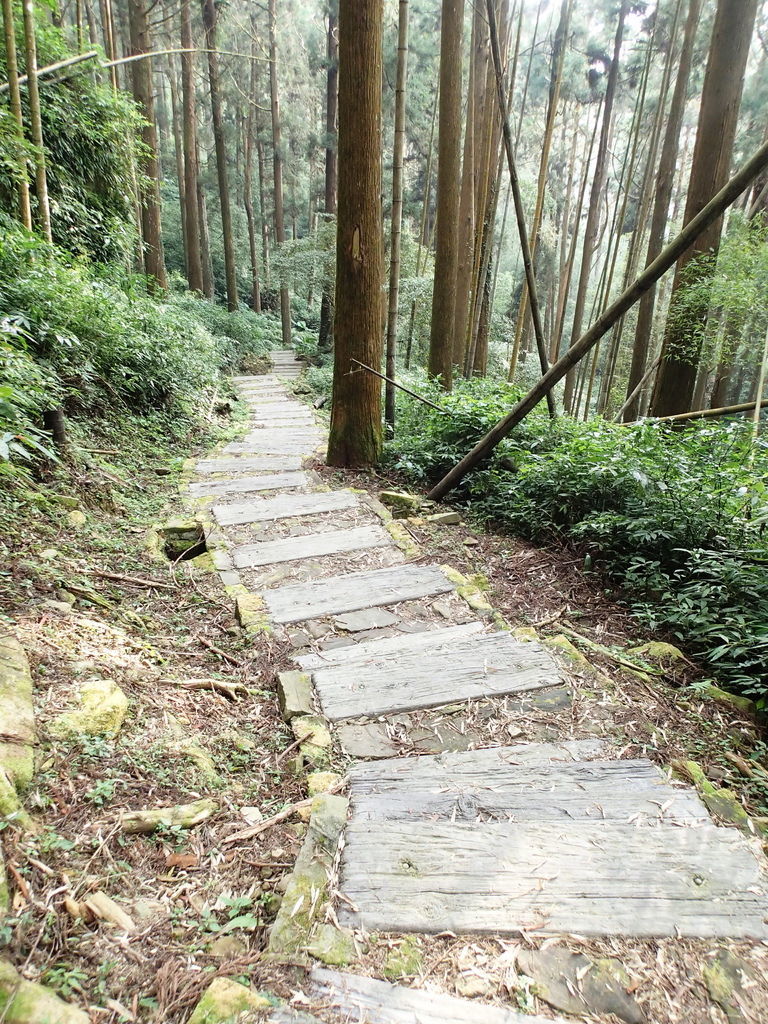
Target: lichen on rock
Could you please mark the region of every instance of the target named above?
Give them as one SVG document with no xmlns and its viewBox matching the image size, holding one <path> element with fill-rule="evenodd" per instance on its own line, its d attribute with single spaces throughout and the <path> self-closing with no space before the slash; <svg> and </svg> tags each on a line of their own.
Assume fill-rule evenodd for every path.
<svg viewBox="0 0 768 1024">
<path fill-rule="evenodd" d="M 48 725 L 49 734 L 59 738 L 70 738 L 80 735 L 103 735 L 114 737 L 118 734 L 128 710 L 128 699 L 120 687 L 110 679 L 94 679 L 81 684 L 77 694 L 80 708 L 57 716 Z"/>
<path fill-rule="evenodd" d="M 188 1024 L 236 1024 L 241 1014 L 270 1008 L 274 1003 L 264 996 L 257 994 L 243 984 L 227 978 L 215 978 L 202 996 L 189 1019 Z"/>
</svg>

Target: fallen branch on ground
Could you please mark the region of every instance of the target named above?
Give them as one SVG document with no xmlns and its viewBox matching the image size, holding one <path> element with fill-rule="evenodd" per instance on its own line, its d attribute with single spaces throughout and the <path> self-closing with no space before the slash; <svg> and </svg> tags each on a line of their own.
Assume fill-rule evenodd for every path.
<svg viewBox="0 0 768 1024">
<path fill-rule="evenodd" d="M 170 590 L 176 590 L 179 588 L 172 584 L 110 572 L 102 570 L 89 570 L 88 574 L 95 575 L 112 581 L 128 583 L 137 586 L 147 588 L 154 588 Z"/>
<path fill-rule="evenodd" d="M 223 839 L 222 842 L 226 844 L 246 840 L 258 835 L 267 829 L 286 820 L 298 811 L 311 806 L 317 797 L 313 796 L 302 800 L 290 805 L 271 817 L 257 824 Z M 331 795 L 338 792 L 346 786 L 348 779 L 344 777 L 324 792 Z"/>
<path fill-rule="evenodd" d="M 219 693 L 235 702 L 238 694 L 247 695 L 248 693 L 247 687 L 240 683 L 230 683 L 220 680 L 211 678 L 207 679 L 200 679 L 181 681 L 176 684 L 187 690 L 208 690 Z"/>
<path fill-rule="evenodd" d="M 216 654 L 231 664 L 242 669 L 244 667 L 244 663 L 240 660 L 234 657 L 202 637 L 198 637 L 198 642 L 207 649 Z"/>
</svg>

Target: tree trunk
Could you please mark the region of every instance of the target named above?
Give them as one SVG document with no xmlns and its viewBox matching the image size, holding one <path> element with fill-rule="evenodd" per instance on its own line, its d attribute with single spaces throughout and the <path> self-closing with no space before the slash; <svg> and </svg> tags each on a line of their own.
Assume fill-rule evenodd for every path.
<svg viewBox="0 0 768 1024">
<path fill-rule="evenodd" d="M 251 47 L 251 82 L 248 111 L 246 119 L 244 145 L 243 172 L 243 199 L 247 222 L 251 271 L 251 306 L 254 312 L 261 312 L 261 302 L 258 257 L 252 188 L 252 175 L 254 140 L 255 106 L 258 101 L 258 64 L 256 60 L 256 47 L 255 24 L 253 24 L 253 37 Z"/>
<path fill-rule="evenodd" d="M 213 275 L 206 198 L 202 184 L 198 178 L 197 189 L 199 226 L 200 232 L 200 250 L 202 271 L 203 295 L 210 300 L 215 297 L 215 289 Z M 199 154 L 198 161 L 199 166 Z"/>
<path fill-rule="evenodd" d="M 216 160 L 223 242 L 227 301 L 227 305 L 230 312 L 236 311 L 239 304 L 237 288 L 237 274 L 235 260 L 227 166 L 227 157 L 223 122 L 216 34 L 217 10 L 214 0 L 203 0 L 203 21 L 207 51 L 212 121 Z"/>
<path fill-rule="evenodd" d="M 328 18 L 326 52 L 327 67 L 326 82 L 325 147 L 324 211 L 328 219 L 336 214 L 337 172 L 337 151 L 336 128 L 338 97 L 338 48 L 337 25 L 338 0 L 330 0 L 328 7 Z M 321 298 L 321 304 L 318 346 L 321 351 L 329 352 L 333 346 L 333 296 L 331 287 L 324 286 Z"/>
<path fill-rule="evenodd" d="M 188 285 L 191 291 L 205 293 L 201 249 L 200 214 L 198 200 L 198 165 L 196 131 L 196 101 L 194 75 L 195 54 L 182 51 L 181 59 L 182 111 L 184 164 L 185 248 Z M 192 46 L 190 0 L 181 0 L 181 29 L 180 38 L 182 50 L 189 50 Z"/>
<path fill-rule="evenodd" d="M 48 242 L 52 242 L 50 210 L 47 181 L 46 160 L 42 127 L 40 102 L 38 84 L 35 27 L 35 13 L 34 0 L 22 0 L 26 57 L 27 86 L 30 116 L 31 135 L 35 148 L 35 176 L 37 205 L 37 216 L 43 233 Z"/>
<path fill-rule="evenodd" d="M 692 62 L 693 49 L 703 0 L 690 0 L 674 89 L 667 118 L 666 130 L 659 160 L 655 196 L 646 257 L 646 266 L 651 264 L 661 250 L 669 214 L 676 169 L 682 123 Z M 656 300 L 656 289 L 654 285 L 643 297 L 639 305 L 627 392 L 627 398 L 633 392 L 644 375 L 648 357 Z M 624 422 L 632 422 L 639 417 L 640 393 L 624 410 Z"/>
<path fill-rule="evenodd" d="M 187 206 L 185 193 L 186 187 L 182 146 L 182 127 L 179 115 L 179 101 L 175 67 L 170 63 L 168 69 L 168 77 L 170 90 L 172 130 L 180 209 L 180 219 L 185 268 L 188 281 L 189 276 L 187 247 L 188 243 L 186 223 Z"/>
<path fill-rule="evenodd" d="M 157 289 L 164 290 L 167 286 L 167 282 L 162 243 L 159 172 L 151 59 L 145 58 L 131 63 L 133 92 L 134 98 L 146 121 L 141 132 L 144 152 L 141 170 L 144 180 L 141 189 L 141 218 L 144 247 L 144 263 L 147 276 Z M 152 50 L 145 0 L 129 0 L 128 11 L 131 55 L 144 54 Z"/>
<path fill-rule="evenodd" d="M 16 168 L 15 174 L 18 193 L 19 217 L 26 229 L 32 230 L 32 218 L 23 122 L 18 75 L 13 4 L 12 0 L 2 0 L 2 7 L 6 56 L 6 66 L 9 83 L 9 101 L 13 124 L 14 143 L 16 151 L 14 157 Z"/>
<path fill-rule="evenodd" d="M 403 159 L 405 135 L 406 100 L 406 83 L 408 48 L 408 0 L 399 0 L 398 35 L 398 53 L 396 78 L 391 228 L 391 244 L 386 347 L 386 375 L 393 380 L 395 376 L 395 365 L 397 334 L 403 195 Z M 385 387 L 385 420 L 391 432 L 394 432 L 395 414 L 395 388 L 388 380 Z"/>
<path fill-rule="evenodd" d="M 381 310 L 382 253 L 380 144 L 383 0 L 341 0 L 339 12 L 339 132 L 337 260 L 334 337 L 335 349 L 332 410 L 327 462 L 337 466 L 363 466 L 376 463 L 381 452 L 381 386 L 377 377 L 364 371 L 354 372 L 353 357 L 378 370 L 382 356 Z"/>
<path fill-rule="evenodd" d="M 283 191 L 281 124 L 279 102 L 277 68 L 276 15 L 276 0 L 269 0 L 268 10 L 269 20 L 270 80 L 270 91 L 273 151 L 274 205 L 275 238 L 277 245 L 282 245 L 285 240 Z M 290 348 L 292 340 L 290 300 L 286 282 L 281 279 L 280 286 L 280 303 L 282 334 L 282 341 L 285 348 Z"/>
<path fill-rule="evenodd" d="M 448 391 L 452 384 L 452 362 L 458 250 L 458 229 L 461 129 L 461 79 L 464 0 L 442 0 L 440 75 L 436 249 L 428 371 Z"/>
<path fill-rule="evenodd" d="M 757 9 L 757 0 L 719 0 L 713 28 L 703 89 L 684 218 L 686 223 L 699 212 L 728 179 L 746 65 Z M 707 311 L 702 309 L 701 318 L 689 317 L 683 325 L 669 318 L 662 347 L 662 358 L 651 407 L 653 416 L 662 416 L 687 411 L 691 406 L 700 352 L 700 331 Z M 711 267 L 698 266 L 696 278 L 708 276 L 712 272 L 722 230 L 721 216 L 696 241 L 681 257 L 676 268 L 671 304 L 673 308 L 676 294 L 689 278 L 685 271 L 691 260 L 707 253 L 712 254 Z"/>
<path fill-rule="evenodd" d="M 265 183 L 264 150 L 263 142 L 257 133 L 256 145 L 258 168 L 260 217 L 262 237 L 262 248 L 264 275 L 264 283 L 266 288 L 270 288 L 270 224 L 266 212 L 266 192 Z"/>
<path fill-rule="evenodd" d="M 571 338 L 571 346 L 577 341 L 581 333 L 586 297 L 599 225 L 600 204 L 607 172 L 607 154 L 614 102 L 618 80 L 619 61 L 626 17 L 629 7 L 629 0 L 622 0 L 619 13 L 612 60 L 607 82 L 603 110 L 603 120 L 585 228 L 580 272 L 577 287 Z M 575 371 L 570 371 L 566 378 L 563 402 L 566 411 L 571 412 L 576 375 Z"/>
</svg>

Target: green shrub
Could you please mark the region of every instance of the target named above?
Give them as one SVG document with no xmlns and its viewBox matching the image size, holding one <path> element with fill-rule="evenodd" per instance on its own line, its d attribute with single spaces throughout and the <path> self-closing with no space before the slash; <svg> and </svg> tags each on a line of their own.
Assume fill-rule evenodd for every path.
<svg viewBox="0 0 768 1024">
<path fill-rule="evenodd" d="M 584 424 L 563 418 L 551 423 L 541 410 L 526 420 L 460 488 L 454 497 L 471 506 L 474 515 L 541 543 L 561 542 L 577 548 L 621 589 L 634 614 L 655 629 L 661 628 L 711 664 L 726 685 L 768 703 L 768 489 L 768 447 L 762 442 L 753 449 L 750 426 L 742 421 L 693 424 L 681 432 L 653 422 L 627 427 L 594 420 Z M 453 466 L 511 406 L 516 393 L 509 385 L 490 382 L 459 382 L 453 394 L 442 396 L 423 381 L 414 389 L 438 402 L 447 416 L 408 399 L 399 399 L 398 435 L 387 447 L 388 465 L 420 482 L 431 483 Z"/>
</svg>

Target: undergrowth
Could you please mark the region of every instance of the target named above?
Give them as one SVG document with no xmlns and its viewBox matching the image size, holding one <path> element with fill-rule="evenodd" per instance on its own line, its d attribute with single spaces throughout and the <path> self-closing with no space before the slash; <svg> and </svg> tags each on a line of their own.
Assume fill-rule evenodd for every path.
<svg viewBox="0 0 768 1024">
<path fill-rule="evenodd" d="M 751 426 L 743 421 L 708 421 L 675 431 L 654 421 L 626 427 L 596 419 L 584 424 L 563 418 L 550 422 L 540 410 L 518 427 L 480 468 L 466 478 L 452 497 L 471 508 L 473 516 L 537 542 L 566 544 L 582 553 L 586 570 L 599 570 L 618 588 L 635 616 L 654 630 L 662 630 L 707 664 L 723 685 L 768 705 L 768 447 L 762 439 L 753 445 Z M 458 383 L 451 395 L 443 395 L 424 379 L 417 379 L 415 389 L 440 405 L 440 413 L 402 395 L 398 399 L 397 436 L 385 449 L 388 466 L 424 486 L 441 478 L 511 406 L 517 396 L 514 386 L 486 380 Z"/>
</svg>

